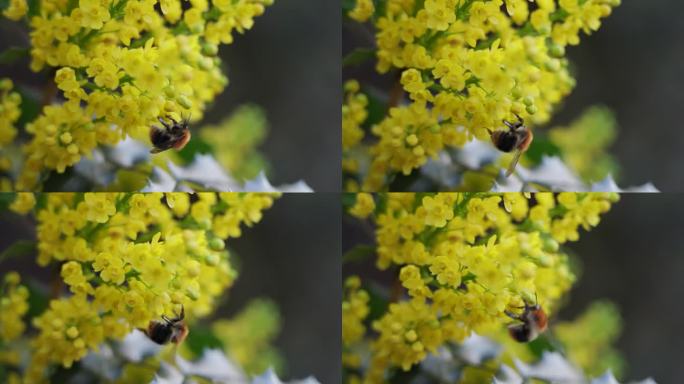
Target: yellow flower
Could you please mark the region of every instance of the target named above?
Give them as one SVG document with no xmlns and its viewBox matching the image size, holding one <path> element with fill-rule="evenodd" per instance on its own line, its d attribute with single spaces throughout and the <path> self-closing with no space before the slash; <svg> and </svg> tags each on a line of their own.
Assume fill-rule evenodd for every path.
<svg viewBox="0 0 684 384">
<path fill-rule="evenodd" d="M 29 23 L 31 42 L 31 69 L 38 72 L 47 66 L 54 69 L 57 87 L 67 102 L 63 104 L 48 103 L 39 116 L 25 127 L 31 138 L 23 147 L 25 159 L 16 183 L 16 189 L 34 190 L 44 174 L 54 170 L 61 173 L 101 145 L 114 145 L 127 135 L 145 141 L 151 125 L 157 124 L 159 117 L 173 116 L 177 119 L 189 116 L 195 121 L 201 119 L 206 106 L 226 87 L 228 80 L 221 71 L 221 61 L 216 55 L 219 42 L 230 43 L 234 32 L 241 33 L 252 27 L 253 19 L 263 13 L 270 0 L 223 1 L 209 6 L 207 1 L 194 1 L 191 8 L 184 12 L 178 0 L 165 0 L 160 3 L 161 14 L 155 10 L 155 0 L 78 0 L 76 4 L 49 0 L 40 0 L 40 14 L 32 17 Z M 14 136 L 12 108 L 8 117 L 1 108 L 0 145 L 7 144 Z M 12 0 L 11 5 L 5 12 L 9 17 L 18 18 L 25 12 L 26 1 Z M 71 134 L 69 142 L 59 140 L 65 132 Z"/>
<path fill-rule="evenodd" d="M 21 214 L 25 214 L 32 210 L 36 203 L 35 197 L 33 193 L 23 192 L 18 192 L 15 199 L 12 203 L 9 208 L 13 211 Z"/>
<path fill-rule="evenodd" d="M 358 277 L 353 276 L 346 279 L 345 284 L 345 296 L 342 303 L 342 339 L 344 346 L 348 346 L 360 340 L 363 336 L 365 329 L 363 322 L 369 312 L 368 301 L 369 303 L 369 296 L 367 292 L 361 288 L 361 282 Z"/>
<path fill-rule="evenodd" d="M 46 195 L 44 203 L 37 212 L 38 264 L 43 265 L 54 263 L 60 267 L 62 279 L 72 292 L 71 296 L 53 299 L 48 310 L 34 320 L 38 332 L 31 340 L 32 349 L 30 369 L 25 373 L 28 382 L 40 381 L 47 367 L 56 364 L 68 367 L 79 360 L 90 350 L 108 340 L 122 339 L 132 328 L 144 328 L 152 319 L 159 319 L 162 315 L 173 316 L 183 307 L 189 322 L 211 313 L 218 296 L 232 284 L 236 276 L 221 238 L 228 236 L 219 218 L 234 220 L 235 226 L 252 225 L 261 219 L 261 210 L 269 208 L 277 194 L 229 194 L 199 193 L 196 201 L 186 194 L 69 193 Z"/>
<path fill-rule="evenodd" d="M 24 286 L 20 284 L 20 275 L 16 272 L 10 272 L 4 276 L 4 283 L 1 291 L 0 302 L 0 342 L 7 343 L 16 339 L 22 335 L 26 327 L 22 319 L 29 309 L 28 299 L 29 295 L 28 289 Z"/>
<path fill-rule="evenodd" d="M 356 199 L 355 204 L 349 211 L 350 215 L 360 218 L 365 218 L 372 214 L 375 208 L 375 203 L 371 194 L 364 193 L 356 194 Z"/>
<path fill-rule="evenodd" d="M 12 20 L 18 20 L 22 18 L 26 14 L 28 10 L 28 6 L 26 0 L 10 0 L 9 5 L 3 12 L 4 16 Z"/>
<path fill-rule="evenodd" d="M 360 22 L 364 22 L 371 18 L 375 10 L 375 8 L 372 0 L 357 0 L 354 8 L 348 12 L 348 16 L 353 19 Z"/>
<path fill-rule="evenodd" d="M 589 230 L 619 197 L 615 194 L 594 193 L 530 194 L 443 193 L 435 194 L 411 193 L 384 193 L 375 198 L 383 203 L 382 210 L 371 217 L 376 225 L 375 237 L 378 268 L 398 272 L 388 307 L 371 326 L 378 336 L 365 332 L 361 316 L 343 315 L 343 331 L 353 336 L 343 352 L 343 362 L 346 367 L 363 373 L 367 383 L 382 382 L 388 371 L 397 368 L 408 370 L 446 342 L 460 342 L 471 333 L 492 334 L 502 330 L 510 320 L 505 311 L 517 312 L 524 303 L 538 303 L 551 316 L 560 298 L 569 291 L 575 279 L 570 267 L 569 259 L 559 244 L 578 238 L 578 226 Z M 359 360 L 363 350 L 369 346 L 372 353 L 367 369 Z M 361 285 L 357 277 L 347 282 L 352 292 Z M 401 294 L 398 283 L 406 289 L 407 297 Z"/>
<path fill-rule="evenodd" d="M 529 2 L 524 0 L 475 1 L 453 0 L 427 0 L 413 3 L 398 0 L 390 1 L 373 20 L 376 44 L 377 71 L 382 74 L 394 69 L 401 73 L 398 87 L 389 92 L 388 112 L 381 121 L 370 128 L 376 140 L 361 142 L 362 131 L 357 129 L 363 119 L 344 118 L 351 103 L 347 98 L 343 109 L 344 169 L 347 173 L 345 185 L 356 186 L 355 182 L 362 181 L 361 191 L 383 191 L 399 172 L 407 176 L 445 148 L 460 147 L 472 139 L 489 141 L 489 131 L 501 129 L 502 120 L 512 120 L 519 116 L 531 127 L 545 123 L 549 120 L 554 109 L 572 89 L 575 82 L 569 73 L 565 50 L 567 44 L 578 44 L 580 32 L 588 34 L 598 29 L 602 18 L 607 17 L 619 1 L 595 0 L 564 0 L 556 11 L 556 2 L 543 0 L 530 12 Z M 408 100 L 402 96 L 402 91 L 408 93 Z"/>
</svg>

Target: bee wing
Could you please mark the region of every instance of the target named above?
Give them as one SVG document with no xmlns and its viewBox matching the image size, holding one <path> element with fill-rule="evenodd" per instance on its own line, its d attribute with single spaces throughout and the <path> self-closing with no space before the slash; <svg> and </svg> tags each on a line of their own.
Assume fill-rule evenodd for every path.
<svg viewBox="0 0 684 384">
<path fill-rule="evenodd" d="M 516 149 L 514 156 L 505 174 L 505 177 L 509 177 L 513 172 L 523 152 L 519 149 Z"/>
</svg>

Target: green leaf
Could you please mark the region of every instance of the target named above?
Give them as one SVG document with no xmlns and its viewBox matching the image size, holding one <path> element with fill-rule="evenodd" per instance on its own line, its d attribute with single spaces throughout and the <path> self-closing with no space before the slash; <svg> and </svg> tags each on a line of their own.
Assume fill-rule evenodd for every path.
<svg viewBox="0 0 684 384">
<path fill-rule="evenodd" d="M 345 14 L 354 9 L 356 5 L 356 0 L 342 0 L 342 6 L 343 14 Z"/>
<path fill-rule="evenodd" d="M 79 3 L 79 1 L 77 0 L 68 0 L 67 3 L 66 15 L 70 15 L 73 10 L 78 7 Z"/>
<path fill-rule="evenodd" d="M 341 198 L 343 209 L 345 210 L 349 209 L 355 205 L 356 201 L 356 193 L 343 193 Z"/>
<path fill-rule="evenodd" d="M 541 358 L 543 354 L 543 352 L 548 351 L 552 351 L 556 350 L 556 349 L 551 341 L 546 335 L 543 334 L 534 340 L 528 343 L 528 347 L 534 356 Z"/>
<path fill-rule="evenodd" d="M 529 160 L 535 165 L 540 164 L 544 155 L 549 156 L 561 156 L 561 148 L 559 147 L 550 140 L 547 135 L 543 134 L 535 134 L 535 138 L 530 145 L 529 149 L 525 153 L 525 157 Z"/>
<path fill-rule="evenodd" d="M 29 303 L 28 317 L 33 318 L 41 314 L 48 308 L 49 304 L 49 298 L 47 289 L 45 285 L 41 283 L 34 279 L 30 279 L 26 285 L 29 292 L 28 305 Z"/>
<path fill-rule="evenodd" d="M 387 194 L 382 193 L 384 194 L 375 194 L 375 201 L 376 207 L 374 213 L 376 217 L 381 214 L 385 214 L 387 207 L 387 202 L 388 198 Z"/>
<path fill-rule="evenodd" d="M 8 209 L 9 205 L 14 201 L 16 197 L 16 193 L 0 193 L 0 212 L 5 210 Z"/>
<path fill-rule="evenodd" d="M 369 128 L 378 123 L 382 121 L 385 117 L 388 111 L 388 107 L 387 103 L 383 101 L 376 96 L 371 93 L 366 93 L 368 101 L 367 110 L 368 115 L 366 119 L 363 124 L 363 126 Z"/>
<path fill-rule="evenodd" d="M 26 89 L 22 87 L 18 86 L 16 90 L 20 95 L 22 100 L 20 105 L 21 113 L 19 120 L 17 122 L 17 126 L 23 126 L 28 123 L 32 121 L 39 115 L 41 110 L 41 106 L 40 102 L 38 98 L 39 96 L 32 92 L 30 92 Z"/>
<path fill-rule="evenodd" d="M 40 7 L 41 1 L 39 0 L 27 0 L 28 6 L 28 10 L 27 15 L 29 19 L 29 20 L 34 16 L 39 16 L 40 12 Z"/>
<path fill-rule="evenodd" d="M 364 260 L 376 253 L 376 249 L 374 246 L 362 244 L 363 245 L 358 245 L 348 251 L 344 254 L 342 259 L 343 263 L 352 262 L 359 262 Z"/>
<path fill-rule="evenodd" d="M 205 141 L 200 137 L 194 137 L 198 135 L 193 135 L 193 139 L 189 141 L 185 147 L 177 153 L 186 164 L 191 163 L 194 159 L 196 154 L 213 154 L 213 150 L 210 144 Z"/>
<path fill-rule="evenodd" d="M 0 262 L 10 258 L 22 256 L 28 256 L 33 255 L 37 252 L 37 247 L 35 241 L 27 240 L 17 240 L 0 254 Z"/>
<path fill-rule="evenodd" d="M 385 16 L 386 12 L 386 8 L 387 0 L 373 0 L 375 11 L 373 17 L 376 20 L 381 17 Z"/>
<path fill-rule="evenodd" d="M 379 292 L 379 286 L 371 285 L 363 288 L 369 293 L 369 314 L 366 320 L 368 323 L 372 323 L 373 321 L 378 319 L 384 315 L 387 311 L 389 306 L 389 301 L 386 296 Z"/>
<path fill-rule="evenodd" d="M 358 66 L 366 61 L 374 59 L 376 54 L 376 50 L 372 48 L 357 48 L 343 57 L 342 63 L 342 67 L 354 66 Z"/>
<path fill-rule="evenodd" d="M 217 337 L 214 334 L 210 329 L 204 326 L 195 324 L 189 333 L 185 343 L 196 356 L 201 356 L 204 350 L 210 348 L 217 348 L 223 350 L 224 348 L 223 342 Z"/>
<path fill-rule="evenodd" d="M 11 64 L 18 60 L 22 58 L 28 57 L 30 52 L 29 48 L 21 47 L 9 47 L 0 53 L 0 65 L 6 65 Z"/>
</svg>

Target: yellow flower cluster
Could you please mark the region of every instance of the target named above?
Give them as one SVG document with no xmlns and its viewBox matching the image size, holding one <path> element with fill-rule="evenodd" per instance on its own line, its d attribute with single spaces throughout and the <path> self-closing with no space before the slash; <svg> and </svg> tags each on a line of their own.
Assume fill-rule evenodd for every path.
<svg viewBox="0 0 684 384">
<path fill-rule="evenodd" d="M 61 278 L 73 295 L 52 300 L 48 309 L 33 321 L 38 333 L 31 342 L 33 352 L 27 378 L 30 383 L 39 381 L 48 365 L 59 364 L 68 367 L 107 339 L 121 339 L 134 328 L 145 328 L 151 319 L 159 319 L 162 314 L 173 316 L 183 308 L 189 321 L 210 313 L 218 296 L 231 285 L 236 275 L 225 249 L 224 239 L 241 235 L 241 225 L 252 225 L 261 219 L 263 210 L 269 208 L 277 195 L 262 194 L 204 193 L 195 194 L 175 193 L 125 194 L 119 193 L 53 194 L 39 196 L 41 208 L 37 210 L 38 263 L 43 266 L 53 262 L 61 266 Z"/>
<path fill-rule="evenodd" d="M 101 144 L 115 144 L 126 134 L 143 140 L 151 125 L 158 124 L 157 119 L 167 117 L 201 119 L 204 109 L 229 82 L 221 71 L 221 62 L 217 55 L 219 43 L 232 43 L 234 31 L 241 33 L 252 27 L 254 17 L 261 15 L 272 0 L 254 0 L 220 1 L 192 0 L 185 6 L 176 0 L 139 0 L 82 0 L 78 1 L 40 0 L 40 15 L 30 19 L 32 69 L 37 72 L 47 66 L 53 70 L 55 84 L 67 100 L 64 104 L 46 106 L 41 117 L 27 126 L 27 131 L 34 136 L 24 150 L 27 157 L 24 173 L 18 183 L 18 189 L 33 189 L 43 170 L 55 170 L 60 173 Z"/>
<path fill-rule="evenodd" d="M 510 321 L 504 311 L 518 312 L 525 303 L 539 303 L 547 313 L 552 313 L 559 298 L 568 291 L 575 279 L 567 257 L 560 249 L 560 244 L 578 239 L 578 226 L 587 229 L 598 224 L 600 218 L 620 196 L 616 194 L 587 193 L 535 194 L 508 193 L 503 195 L 458 193 L 427 194 L 395 193 L 377 195 L 376 212 L 377 267 L 381 269 L 397 268 L 399 282 L 409 295 L 405 301 L 393 296 L 386 313 L 371 324 L 378 335 L 371 343 L 373 355 L 365 379 L 371 383 L 382 382 L 389 368 L 398 367 L 408 370 L 444 343 L 461 341 L 473 331 L 483 335 L 498 330 Z M 343 329 L 356 327 L 353 322 L 343 325 Z"/>
<path fill-rule="evenodd" d="M 33 193 L 25 192 L 16 193 L 16 196 L 9 207 L 13 211 L 20 214 L 25 214 L 32 210 L 35 207 L 36 201 L 35 197 Z"/>
<path fill-rule="evenodd" d="M 369 302 L 370 298 L 368 292 L 361 288 L 361 279 L 357 276 L 351 276 L 346 279 L 344 285 L 344 295 L 342 303 L 342 338 L 343 348 L 342 361 L 344 366 L 355 370 L 361 367 L 362 361 L 359 355 L 353 352 L 353 346 L 363 340 L 367 328 L 363 324 L 369 313 Z M 358 380 L 358 376 L 353 378 L 348 378 L 348 381 Z"/>
<path fill-rule="evenodd" d="M 9 172 L 12 166 L 11 160 L 6 154 L 4 150 L 14 139 L 17 134 L 17 130 L 14 125 L 19 118 L 21 114 L 20 106 L 21 102 L 21 96 L 16 92 L 12 92 L 13 84 L 10 79 L 0 79 L 0 191 L 8 191 L 12 189 L 11 183 L 10 179 L 1 175 Z"/>
<path fill-rule="evenodd" d="M 276 370 L 280 369 L 282 365 L 282 359 L 278 351 L 270 345 L 280 330 L 280 318 L 277 307 L 273 302 L 262 299 L 257 299 L 249 303 L 241 313 L 229 320 L 218 320 L 212 323 L 211 328 L 216 337 L 223 342 L 227 355 L 233 359 L 249 374 L 261 374 L 270 367 Z"/>
<path fill-rule="evenodd" d="M 364 219 L 371 215 L 375 209 L 375 203 L 372 194 L 366 193 L 356 193 L 355 205 L 349 209 L 349 214 L 358 218 Z"/>
<path fill-rule="evenodd" d="M 8 18 L 12 20 L 18 20 L 22 18 L 26 14 L 28 10 L 28 5 L 26 0 L 9 0 L 9 6 L 3 11 L 3 15 Z"/>
<path fill-rule="evenodd" d="M 346 347 L 361 340 L 364 335 L 366 330 L 362 322 L 368 314 L 368 304 L 369 298 L 368 293 L 361 288 L 361 279 L 357 276 L 353 276 L 346 279 L 345 284 L 345 297 L 342 303 L 342 317 L 343 321 L 342 338 L 342 342 Z"/>
<path fill-rule="evenodd" d="M 366 95 L 359 93 L 360 87 L 358 81 L 352 80 L 345 83 L 344 87 L 345 91 L 345 101 L 342 107 L 342 148 L 343 154 L 342 163 L 343 171 L 353 173 L 357 173 L 359 169 L 359 162 L 348 152 L 363 140 L 364 134 L 361 125 L 366 119 L 368 115 L 366 109 L 368 102 Z"/>
<path fill-rule="evenodd" d="M 29 292 L 25 286 L 20 285 L 20 275 L 15 272 L 11 272 L 4 276 L 4 281 L 0 288 L 0 345 L 13 341 L 22 335 L 27 325 L 23 322 L 22 318 L 29 309 L 28 302 Z"/>
<path fill-rule="evenodd" d="M 360 22 L 364 22 L 371 18 L 375 12 L 375 8 L 374 4 L 372 0 L 357 0 L 354 8 L 348 12 L 348 16 L 353 19 Z"/>
<path fill-rule="evenodd" d="M 502 120 L 516 121 L 516 114 L 531 124 L 540 124 L 549 120 L 552 110 L 572 89 L 575 81 L 569 74 L 564 46 L 578 44 L 580 30 L 587 34 L 599 28 L 601 18 L 608 16 L 620 0 L 553 0 L 538 0 L 533 7 L 525 0 L 494 0 L 490 1 L 468 0 L 387 0 L 383 13 L 376 15 L 377 71 L 383 74 L 394 69 L 401 71 L 400 84 L 411 100 L 409 105 L 392 105 L 400 99 L 390 100 L 388 116 L 371 130 L 380 140 L 369 150 L 373 160 L 363 185 L 363 190 L 376 191 L 386 186 L 388 176 L 397 172 L 407 174 L 422 165 L 446 146 L 459 147 L 472 138 L 489 140 L 488 130 L 500 129 Z"/>
</svg>

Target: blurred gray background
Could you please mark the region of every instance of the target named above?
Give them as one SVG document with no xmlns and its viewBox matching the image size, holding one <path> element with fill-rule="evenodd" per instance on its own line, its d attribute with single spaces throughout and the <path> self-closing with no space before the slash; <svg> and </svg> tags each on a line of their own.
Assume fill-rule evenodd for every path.
<svg viewBox="0 0 684 384">
<path fill-rule="evenodd" d="M 680 165 L 684 160 L 684 136 L 682 110 L 684 106 L 684 25 L 679 18 L 684 14 L 684 2 L 676 0 L 624 0 L 611 16 L 605 19 L 600 30 L 589 37 L 583 37 L 580 45 L 569 49 L 569 56 L 575 65 L 577 86 L 552 123 L 567 124 L 590 105 L 601 103 L 611 108 L 616 114 L 619 126 L 618 139 L 610 152 L 615 155 L 622 170 L 620 177 L 620 185 L 634 185 L 652 181 L 661 191 L 684 192 L 684 178 Z"/>
<path fill-rule="evenodd" d="M 340 217 L 341 211 L 338 194 L 326 193 L 312 194 L 286 194 L 274 202 L 273 207 L 266 211 L 261 222 L 251 228 L 243 228 L 242 238 L 228 240 L 226 244 L 237 255 L 239 274 L 234 286 L 229 290 L 225 306 L 218 309 L 211 318 L 229 317 L 243 309 L 250 299 L 257 297 L 267 297 L 276 302 L 281 314 L 281 331 L 275 343 L 285 360 L 285 379 L 302 378 L 313 375 L 322 383 L 340 383 L 341 361 L 341 268 L 339 260 L 340 244 Z M 17 239 L 30 239 L 34 237 L 34 227 L 30 219 L 5 212 L 0 212 L 0 253 Z M 0 263 L 0 278 L 9 270 L 17 270 L 26 278 L 29 274 L 41 281 L 49 281 L 49 269 L 36 267 L 34 256 L 10 260 Z"/>
<path fill-rule="evenodd" d="M 617 303 L 623 318 L 623 332 L 617 344 L 618 349 L 623 353 L 627 363 L 625 379 L 641 379 L 651 376 L 659 383 L 681 383 L 682 347 L 681 342 L 684 323 L 684 308 L 681 303 L 684 292 L 684 245 L 681 238 L 684 233 L 684 194 L 623 194 L 619 203 L 615 204 L 599 225 L 589 232 L 581 233 L 579 242 L 570 244 L 569 248 L 576 252 L 582 264 L 582 274 L 572 290 L 566 308 L 561 311 L 560 317 L 571 319 L 578 315 L 594 300 L 605 298 Z"/>
<path fill-rule="evenodd" d="M 681 304 L 684 293 L 684 245 L 681 238 L 684 231 L 684 194 L 623 194 L 620 201 L 613 206 L 610 212 L 603 216 L 600 224 L 589 232 L 581 231 L 579 242 L 568 244 L 567 248 L 579 258 L 582 273 L 567 298 L 566 305 L 551 321 L 574 319 L 597 299 L 608 299 L 618 305 L 623 321 L 623 331 L 616 345 L 626 361 L 625 382 L 652 377 L 659 383 L 681 383 L 682 348 L 681 344 L 684 321 L 684 308 Z M 359 243 L 372 244 L 372 228 L 359 225 L 359 221 L 345 215 L 343 222 L 343 253 Z M 373 259 L 368 262 L 343 265 L 343 275 L 359 274 L 390 287 L 393 280 L 388 272 L 381 273 L 375 268 Z"/>
<path fill-rule="evenodd" d="M 243 35 L 235 34 L 233 44 L 220 46 L 220 54 L 227 68 L 230 84 L 209 109 L 202 124 L 218 122 L 240 104 L 256 103 L 265 109 L 270 128 L 267 140 L 260 148 L 272 164 L 271 182 L 275 185 L 304 179 L 315 191 L 339 191 L 341 184 L 341 139 L 340 32 L 341 13 L 338 0 L 275 0 L 274 5 L 267 7 L 263 15 L 255 19 L 254 27 Z M 9 66 L 0 64 L 0 77 L 9 77 L 18 82 L 39 87 L 45 82 L 45 75 L 28 71 L 28 58 Z M 0 52 L 11 46 L 29 46 L 25 29 L 18 23 L 0 17 Z"/>
<path fill-rule="evenodd" d="M 568 47 L 568 56 L 573 64 L 577 85 L 573 92 L 560 107 L 550 125 L 566 125 L 578 117 L 587 107 L 597 104 L 606 105 L 616 113 L 618 124 L 618 139 L 609 150 L 616 158 L 621 168 L 618 181 L 621 186 L 641 185 L 651 180 L 661 191 L 684 192 L 684 177 L 681 168 L 684 158 L 684 117 L 682 113 L 684 101 L 684 25 L 680 19 L 684 12 L 684 2 L 677 0 L 622 0 L 622 5 L 614 9 L 613 14 L 604 20 L 600 29 L 590 36 L 582 35 L 580 46 Z M 347 53 L 356 47 L 369 47 L 373 38 L 352 22 L 343 23 L 343 53 Z M 359 78 L 372 83 L 386 90 L 394 80 L 386 76 L 379 80 L 373 70 L 374 62 L 360 67 L 344 68 L 344 78 Z"/>
<path fill-rule="evenodd" d="M 289 183 L 303 178 L 314 190 L 335 192 L 341 190 L 341 109 L 342 95 L 340 79 L 340 67 L 341 35 L 340 28 L 341 12 L 338 0 L 275 0 L 274 4 L 266 9 L 265 14 L 256 19 L 254 28 L 242 36 L 236 36 L 234 44 L 221 47 L 221 55 L 228 66 L 228 75 L 231 83 L 225 92 L 217 98 L 215 105 L 207 117 L 208 122 L 217 120 L 229 110 L 242 103 L 253 102 L 263 106 L 266 110 L 271 129 L 263 149 L 272 165 L 273 183 Z"/>
</svg>

